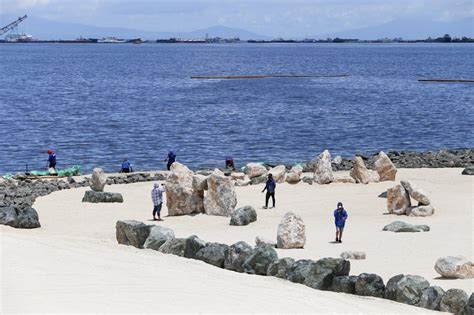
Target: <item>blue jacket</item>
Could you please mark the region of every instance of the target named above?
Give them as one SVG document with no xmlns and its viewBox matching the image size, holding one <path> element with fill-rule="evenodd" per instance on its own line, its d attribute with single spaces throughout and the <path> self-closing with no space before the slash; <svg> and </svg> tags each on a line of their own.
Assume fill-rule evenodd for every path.
<svg viewBox="0 0 474 315">
<path fill-rule="evenodd" d="M 128 169 L 129 170 L 131 165 L 129 161 L 125 161 L 122 163 L 122 167 L 120 168 L 124 169 Z"/>
<path fill-rule="evenodd" d="M 56 155 L 57 154 L 53 153 L 49 155 L 48 161 L 51 163 L 56 163 Z"/>
<path fill-rule="evenodd" d="M 335 225 L 338 227 L 344 227 L 345 221 L 348 217 L 348 215 L 345 209 L 343 209 L 340 213 L 337 208 L 334 212 L 335 221 Z"/>
<path fill-rule="evenodd" d="M 171 164 L 175 162 L 176 160 L 176 155 L 175 153 L 170 151 L 168 154 L 168 163 Z"/>
<path fill-rule="evenodd" d="M 272 180 L 267 180 L 266 185 L 264 189 L 265 191 L 266 189 L 268 193 L 274 193 L 275 191 L 276 186 L 276 182 L 273 178 Z"/>
</svg>

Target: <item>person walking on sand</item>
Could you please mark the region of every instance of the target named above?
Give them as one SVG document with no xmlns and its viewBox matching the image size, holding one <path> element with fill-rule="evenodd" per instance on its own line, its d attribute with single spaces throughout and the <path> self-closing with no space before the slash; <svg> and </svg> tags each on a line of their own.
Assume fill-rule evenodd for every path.
<svg viewBox="0 0 474 315">
<path fill-rule="evenodd" d="M 48 168 L 53 168 L 54 170 L 56 169 L 56 165 L 57 157 L 54 151 L 50 149 L 47 152 L 49 156 L 48 157 Z"/>
<path fill-rule="evenodd" d="M 169 150 L 171 151 L 168 151 L 168 154 L 164 161 L 167 162 L 167 170 L 170 170 L 171 165 L 176 161 L 176 155 L 174 151 L 173 150 Z"/>
<path fill-rule="evenodd" d="M 342 236 L 346 220 L 347 220 L 348 216 L 347 212 L 344 208 L 342 202 L 338 202 L 336 211 L 335 209 L 334 212 L 336 230 L 336 242 L 341 243 L 342 243 Z"/>
<path fill-rule="evenodd" d="M 273 176 L 272 174 L 268 174 L 268 178 L 266 182 L 265 188 L 262 191 L 262 193 L 266 191 L 265 204 L 266 205 L 262 208 L 267 209 L 268 207 L 268 202 L 270 197 L 272 198 L 272 202 L 273 206 L 270 208 L 275 208 L 275 194 L 276 182 L 273 178 Z"/>
<path fill-rule="evenodd" d="M 153 220 L 163 221 L 161 218 L 160 213 L 162 208 L 163 200 L 163 193 L 165 192 L 165 188 L 163 184 L 161 184 L 155 183 L 151 193 L 151 195 L 154 206 L 152 216 L 153 214 Z"/>
<path fill-rule="evenodd" d="M 124 159 L 123 163 L 122 161 L 121 169 L 120 173 L 128 173 L 133 172 L 132 166 L 130 162 L 126 159 Z"/>
</svg>

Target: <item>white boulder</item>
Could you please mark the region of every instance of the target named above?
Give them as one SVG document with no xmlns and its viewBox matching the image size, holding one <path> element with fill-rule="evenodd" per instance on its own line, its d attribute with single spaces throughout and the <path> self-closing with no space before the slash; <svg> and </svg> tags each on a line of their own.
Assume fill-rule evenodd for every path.
<svg viewBox="0 0 474 315">
<path fill-rule="evenodd" d="M 107 177 L 102 168 L 94 168 L 90 182 L 90 188 L 94 191 L 101 192 L 103 191 L 106 184 L 107 178 Z"/>
<path fill-rule="evenodd" d="M 280 223 L 278 227 L 277 234 L 277 247 L 285 249 L 296 248 L 303 248 L 305 244 L 306 240 L 305 231 L 305 225 L 301 217 L 297 215 L 292 212 L 287 212 L 284 216 Z"/>
<path fill-rule="evenodd" d="M 208 191 L 204 198 L 204 207 L 205 213 L 209 215 L 230 216 L 235 209 L 237 202 L 236 191 L 235 193 L 234 183 L 231 178 L 226 176 L 222 171 L 215 169 L 209 176 L 207 180 Z"/>
<path fill-rule="evenodd" d="M 313 179 L 315 183 L 322 184 L 328 184 L 332 182 L 334 178 L 332 170 L 331 161 L 331 156 L 328 150 L 325 150 L 318 156 L 315 168 Z"/>
<path fill-rule="evenodd" d="M 461 256 L 445 256 L 447 257 L 442 257 L 437 260 L 434 267 L 437 273 L 446 278 L 463 279 L 474 279 L 474 264 L 469 260 L 465 257 Z"/>
<path fill-rule="evenodd" d="M 381 150 L 375 161 L 374 166 L 375 170 L 376 170 L 380 177 L 380 181 L 394 181 L 396 177 L 397 170 L 395 166 L 387 155 L 382 151 Z"/>
</svg>

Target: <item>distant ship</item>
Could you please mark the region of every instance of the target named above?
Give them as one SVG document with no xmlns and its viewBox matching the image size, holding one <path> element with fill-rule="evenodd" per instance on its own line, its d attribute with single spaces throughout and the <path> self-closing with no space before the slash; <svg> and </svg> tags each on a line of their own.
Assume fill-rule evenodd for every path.
<svg viewBox="0 0 474 315">
<path fill-rule="evenodd" d="M 118 39 L 114 37 L 106 37 L 104 38 L 98 39 L 97 43 L 125 43 L 126 41 L 122 39 Z"/>
</svg>

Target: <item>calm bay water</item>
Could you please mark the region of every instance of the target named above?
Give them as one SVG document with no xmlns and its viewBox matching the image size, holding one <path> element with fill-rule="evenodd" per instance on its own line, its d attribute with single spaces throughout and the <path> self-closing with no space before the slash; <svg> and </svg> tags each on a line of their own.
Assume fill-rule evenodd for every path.
<svg viewBox="0 0 474 315">
<path fill-rule="evenodd" d="M 129 158 L 136 169 L 159 169 L 165 166 L 163 160 L 168 149 L 178 150 L 178 160 L 194 168 L 223 166 L 224 155 L 233 154 L 238 165 L 251 161 L 283 162 L 288 163 L 311 159 L 326 147 L 334 154 L 351 155 L 357 152 L 373 153 L 379 150 L 427 150 L 445 148 L 474 147 L 474 84 L 425 84 L 417 82 L 417 78 L 455 78 L 474 79 L 474 45 L 412 44 L 361 45 L 351 44 L 250 44 L 228 45 L 172 44 L 116 45 L 2 44 L 0 48 L 0 97 L 1 137 L 0 173 L 23 171 L 27 163 L 33 168 L 45 168 L 48 148 L 56 149 L 59 168 L 80 163 L 86 172 L 99 165 L 109 171 L 119 170 L 122 158 Z M 289 73 L 321 74 L 336 73 L 350 73 L 348 78 L 284 78 L 233 80 L 191 80 L 192 75 L 282 74 Z"/>
</svg>

